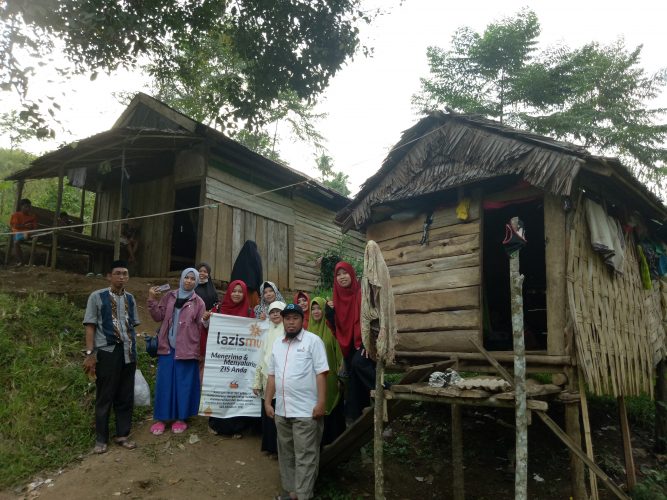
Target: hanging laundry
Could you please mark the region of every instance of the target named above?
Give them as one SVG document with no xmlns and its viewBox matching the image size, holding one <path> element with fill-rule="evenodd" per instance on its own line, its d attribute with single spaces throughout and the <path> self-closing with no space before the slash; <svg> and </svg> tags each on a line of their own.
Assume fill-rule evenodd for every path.
<svg viewBox="0 0 667 500">
<path fill-rule="evenodd" d="M 584 204 L 585 213 L 590 233 L 592 247 L 615 272 L 622 274 L 625 257 L 625 243 L 621 226 L 619 222 L 612 217 L 608 216 L 604 208 L 593 200 L 586 198 Z"/>
</svg>

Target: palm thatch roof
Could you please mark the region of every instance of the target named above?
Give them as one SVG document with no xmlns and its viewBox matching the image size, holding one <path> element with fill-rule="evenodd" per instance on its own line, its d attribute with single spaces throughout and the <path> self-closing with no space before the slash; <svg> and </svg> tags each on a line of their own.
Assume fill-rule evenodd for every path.
<svg viewBox="0 0 667 500">
<path fill-rule="evenodd" d="M 581 146 L 516 129 L 479 116 L 436 111 L 429 114 L 403 133 L 401 139 L 391 150 L 378 172 L 368 179 L 352 202 L 337 214 L 336 221 L 345 231 L 351 228 L 362 229 L 370 222 L 373 207 L 442 191 L 452 188 L 503 176 L 516 175 L 538 188 L 559 195 L 570 195 L 574 180 L 583 169 L 613 179 L 625 188 L 629 189 L 651 209 L 651 215 L 663 221 L 667 219 L 667 210 L 660 200 L 638 181 L 618 159 L 593 155 Z"/>
</svg>

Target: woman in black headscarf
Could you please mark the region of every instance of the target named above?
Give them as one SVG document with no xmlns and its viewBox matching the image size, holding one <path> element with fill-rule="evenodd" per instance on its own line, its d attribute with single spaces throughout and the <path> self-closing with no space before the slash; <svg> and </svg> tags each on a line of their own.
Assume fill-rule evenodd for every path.
<svg viewBox="0 0 667 500">
<path fill-rule="evenodd" d="M 257 245 L 253 240 L 247 240 L 241 249 L 232 268 L 231 281 L 240 280 L 246 284 L 248 291 L 248 297 L 251 309 L 259 303 L 259 291 L 260 287 L 263 283 L 263 270 L 261 258 L 258 252 Z"/>
<path fill-rule="evenodd" d="M 197 267 L 199 278 L 199 283 L 195 289 L 195 293 L 203 300 L 207 310 L 209 310 L 219 301 L 218 298 L 217 292 L 213 284 L 211 274 L 211 266 L 205 262 L 201 262 Z"/>
</svg>

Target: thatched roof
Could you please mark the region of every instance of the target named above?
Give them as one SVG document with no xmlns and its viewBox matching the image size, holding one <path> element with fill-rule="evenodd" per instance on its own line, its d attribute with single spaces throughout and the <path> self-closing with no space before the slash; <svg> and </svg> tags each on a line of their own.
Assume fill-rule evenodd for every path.
<svg viewBox="0 0 667 500">
<path fill-rule="evenodd" d="M 372 206 L 405 200 L 492 178 L 516 174 L 534 186 L 558 195 L 570 195 L 574 180 L 583 168 L 607 176 L 614 176 L 626 188 L 630 188 L 652 206 L 654 217 L 657 213 L 662 221 L 667 219 L 667 211 L 661 201 L 636 179 L 617 159 L 592 155 L 584 147 L 512 128 L 479 116 L 440 112 L 432 112 L 403 133 L 400 141 L 393 147 L 378 172 L 368 179 L 352 202 L 337 214 L 336 221 L 345 230 L 352 228 L 361 229 L 370 222 Z"/>
</svg>

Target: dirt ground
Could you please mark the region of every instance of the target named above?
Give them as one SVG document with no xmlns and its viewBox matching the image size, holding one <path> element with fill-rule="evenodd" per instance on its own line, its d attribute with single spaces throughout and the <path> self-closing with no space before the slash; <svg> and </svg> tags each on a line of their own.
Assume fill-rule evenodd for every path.
<svg viewBox="0 0 667 500">
<path fill-rule="evenodd" d="M 99 456 L 87 454 L 61 471 L 47 471 L 18 488 L 0 493 L 0 499 L 33 498 L 109 498 L 116 497 L 144 499 L 244 497 L 249 500 L 273 497 L 279 490 L 278 462 L 260 452 L 259 436 L 250 435 L 238 440 L 223 438 L 209 434 L 205 418 L 196 418 L 183 436 L 166 433 L 158 438 L 149 434 L 149 419 L 136 426 L 132 436 L 140 447 L 130 452 L 111 444 L 109 453 Z M 416 406 L 414 411 L 392 423 L 386 433 L 385 460 L 387 471 L 387 499 L 451 498 L 451 455 L 449 441 L 449 408 L 445 405 Z M 465 408 L 464 413 L 464 460 L 467 498 L 500 499 L 513 497 L 513 473 L 511 464 L 514 436 L 512 411 Z M 556 499 L 569 498 L 569 456 L 562 444 L 538 421 L 529 427 L 529 498 Z M 104 278 L 51 270 L 42 267 L 0 268 L 0 291 L 22 295 L 35 292 L 64 295 L 83 308 L 89 292 L 107 286 Z M 373 496 L 373 469 L 371 451 L 358 453 L 347 463 L 331 471 L 322 471 L 318 487 L 319 498 L 368 498 Z M 591 415 L 596 461 L 620 484 L 624 481 L 620 433 L 616 412 L 602 411 Z M 646 432 L 635 432 L 633 438 L 635 459 L 640 481 L 644 470 L 664 470 L 666 459 L 650 453 L 652 437 Z M 148 287 L 168 281 L 174 288 L 177 279 L 132 277 L 127 288 L 136 296 L 142 323 L 141 331 L 152 331 L 156 325 L 149 317 L 145 307 Z M 554 407 L 554 418 L 562 423 L 562 408 Z M 602 492 L 601 498 L 611 498 L 607 492 Z"/>
</svg>

